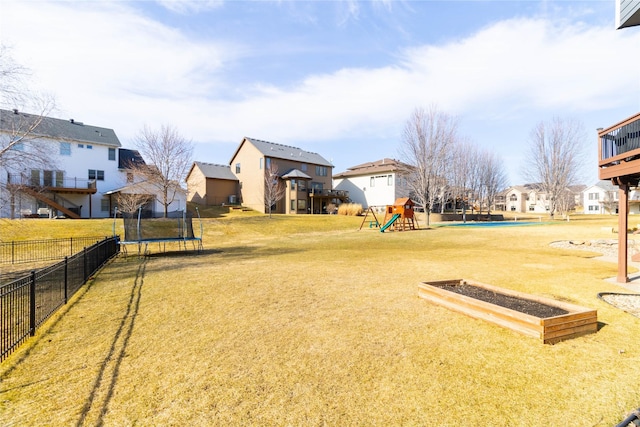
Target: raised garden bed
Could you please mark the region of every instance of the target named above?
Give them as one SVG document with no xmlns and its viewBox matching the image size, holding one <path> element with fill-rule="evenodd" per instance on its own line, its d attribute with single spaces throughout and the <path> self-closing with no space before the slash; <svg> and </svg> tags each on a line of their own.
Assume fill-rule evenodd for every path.
<svg viewBox="0 0 640 427">
<path fill-rule="evenodd" d="M 463 279 L 423 282 L 418 287 L 418 296 L 434 303 L 475 318 L 482 319 L 527 335 L 541 339 L 543 343 L 549 344 L 591 333 L 597 332 L 597 311 L 576 305 L 536 296 Z"/>
</svg>

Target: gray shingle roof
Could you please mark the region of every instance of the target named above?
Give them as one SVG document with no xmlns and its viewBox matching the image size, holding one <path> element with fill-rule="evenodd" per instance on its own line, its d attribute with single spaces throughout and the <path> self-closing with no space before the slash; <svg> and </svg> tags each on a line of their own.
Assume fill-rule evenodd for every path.
<svg viewBox="0 0 640 427">
<path fill-rule="evenodd" d="M 310 176 L 299 170 L 294 168 L 288 171 L 281 176 L 281 178 L 288 179 L 312 179 Z"/>
<path fill-rule="evenodd" d="M 400 162 L 393 159 L 385 158 L 380 160 L 350 167 L 347 171 L 333 175 L 333 178 L 343 178 L 355 176 L 361 176 L 375 174 L 379 173 L 400 171 L 404 168 L 408 167 L 408 165 L 404 165 Z"/>
<path fill-rule="evenodd" d="M 222 165 L 204 162 L 200 162 L 196 161 L 193 165 L 198 167 L 206 178 L 221 179 L 237 181 L 237 177 L 231 172 L 230 166 L 226 165 Z"/>
<path fill-rule="evenodd" d="M 255 146 L 264 156 L 274 158 L 298 161 L 302 163 L 331 167 L 333 167 L 333 165 L 319 154 L 303 150 L 299 148 L 275 143 L 265 141 L 247 137 L 245 139 Z"/>
<path fill-rule="evenodd" d="M 43 117 L 41 121 L 32 133 L 34 136 L 47 137 L 58 140 L 105 145 L 112 147 L 119 147 L 122 146 L 113 129 L 106 128 L 89 125 L 73 120 L 65 120 L 48 117 Z M 13 111 L 0 109 L 0 131 L 11 132 L 18 132 L 41 118 L 40 116 L 24 113 L 14 110 Z"/>
</svg>

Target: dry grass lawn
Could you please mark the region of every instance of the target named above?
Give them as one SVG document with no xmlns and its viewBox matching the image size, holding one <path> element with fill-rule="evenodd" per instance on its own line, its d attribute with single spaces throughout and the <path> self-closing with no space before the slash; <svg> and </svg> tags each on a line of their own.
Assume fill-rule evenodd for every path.
<svg viewBox="0 0 640 427">
<path fill-rule="evenodd" d="M 251 215 L 205 220 L 204 254 L 159 254 L 143 259 L 131 256 L 114 260 L 28 344 L 0 365 L 0 412 L 3 425 L 343 425 L 496 426 L 612 426 L 640 404 L 640 347 L 638 343 L 640 320 L 598 300 L 597 292 L 625 290 L 602 279 L 616 275 L 616 265 L 592 259 L 595 254 L 550 248 L 550 241 L 616 237 L 601 228 L 615 225 L 615 217 L 581 218 L 549 225 L 501 228 L 435 227 L 429 230 L 385 234 L 369 229 L 358 230 L 362 218 L 335 216 L 268 217 Z M 550 346 L 505 329 L 446 310 L 416 297 L 418 281 L 465 278 L 599 309 L 600 332 Z M 109 234 L 111 221 L 44 221 L 40 224 L 66 224 L 65 233 Z M 1 223 L 3 237 L 19 225 Z M 28 226 L 29 232 L 38 234 L 38 227 Z"/>
</svg>

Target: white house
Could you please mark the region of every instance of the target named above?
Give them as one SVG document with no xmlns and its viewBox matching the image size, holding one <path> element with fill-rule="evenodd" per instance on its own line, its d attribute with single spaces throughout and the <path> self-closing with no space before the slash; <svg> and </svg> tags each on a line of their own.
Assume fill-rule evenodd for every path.
<svg viewBox="0 0 640 427">
<path fill-rule="evenodd" d="M 143 216 L 148 217 L 159 217 L 164 215 L 165 206 L 163 201 L 162 190 L 156 185 L 147 181 L 141 181 L 139 182 L 131 183 L 119 188 L 105 192 L 105 195 L 111 198 L 110 205 L 112 208 L 117 207 L 120 212 L 125 211 L 133 211 L 132 207 L 137 209 L 139 206 L 142 210 Z M 172 182 L 168 189 L 167 206 L 167 213 L 186 210 L 186 205 L 187 191 L 176 182 Z"/>
<path fill-rule="evenodd" d="M 585 189 L 582 194 L 583 200 L 584 214 L 617 214 L 619 199 L 618 187 L 614 185 L 608 180 L 602 180 Z M 640 213 L 640 193 L 637 191 L 631 191 L 629 195 L 629 214 Z"/>
<path fill-rule="evenodd" d="M 405 180 L 402 176 L 403 165 L 397 160 L 385 158 L 384 159 L 351 167 L 347 171 L 333 175 L 333 189 L 347 191 L 352 202 L 361 204 L 366 210 L 368 207 L 392 205 L 396 199 L 409 196 L 409 190 Z"/>
<path fill-rule="evenodd" d="M 123 149 L 113 129 L 88 125 L 73 119 L 65 120 L 23 113 L 16 110 L 0 110 L 0 150 L 8 148 L 2 156 L 0 179 L 0 215 L 4 217 L 15 217 L 37 215 L 57 216 L 62 215 L 72 218 L 98 218 L 109 217 L 113 211 L 113 202 L 109 192 L 127 185 L 132 179 L 128 170 L 129 162 L 144 162 L 137 151 Z"/>
<path fill-rule="evenodd" d="M 602 180 L 597 183 L 589 187 L 583 191 L 583 202 L 584 214 L 612 214 L 617 213 L 618 205 L 617 207 L 618 199 L 617 187 L 607 180 Z M 608 206 L 609 202 L 615 202 L 615 207 L 612 208 Z"/>
<path fill-rule="evenodd" d="M 504 195 L 505 211 L 527 213 L 548 213 L 550 208 L 550 202 L 548 194 L 543 191 L 539 184 L 529 183 L 530 184 L 518 185 L 510 187 L 503 192 Z M 565 208 L 571 210 L 582 203 L 582 192 L 586 186 L 583 185 L 575 185 L 567 188 L 563 196 L 566 196 L 565 201 Z"/>
</svg>

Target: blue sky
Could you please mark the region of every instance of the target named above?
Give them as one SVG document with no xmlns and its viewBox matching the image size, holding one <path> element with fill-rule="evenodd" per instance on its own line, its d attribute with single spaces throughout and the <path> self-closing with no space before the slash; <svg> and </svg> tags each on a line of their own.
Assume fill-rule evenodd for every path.
<svg viewBox="0 0 640 427">
<path fill-rule="evenodd" d="M 32 84 L 56 96 L 58 110 L 51 115 L 115 129 L 124 147 L 131 147 L 134 136 L 145 125 L 171 124 L 195 143 L 197 160 L 227 164 L 244 135 L 318 152 L 335 164 L 334 174 L 354 165 L 387 157 L 397 158 L 403 127 L 415 107 L 435 107 L 459 118 L 462 134 L 479 146 L 498 152 L 505 162 L 511 184 L 525 183 L 520 171 L 526 163 L 529 134 L 538 122 L 557 116 L 581 120 L 585 129 L 584 184 L 592 184 L 597 179 L 596 128 L 611 125 L 640 111 L 640 27 L 615 31 L 614 1 L 284 1 L 189 1 L 45 2 L 0 0 L 0 42 L 11 47 L 13 58 L 33 71 Z"/>
</svg>

